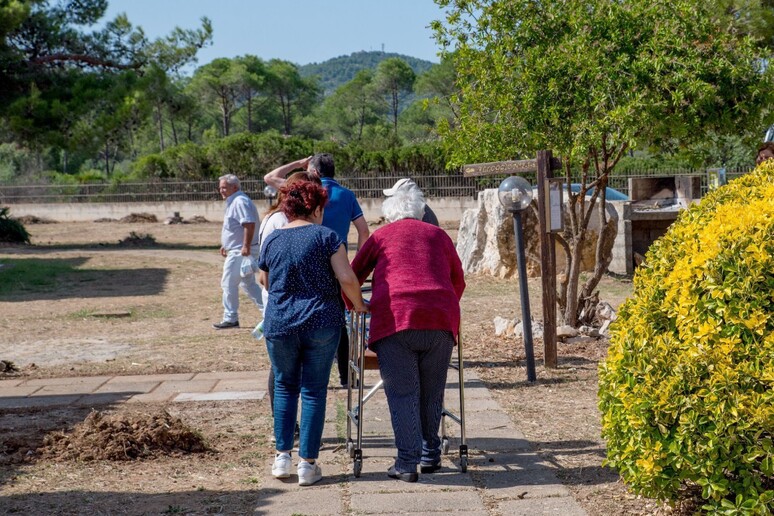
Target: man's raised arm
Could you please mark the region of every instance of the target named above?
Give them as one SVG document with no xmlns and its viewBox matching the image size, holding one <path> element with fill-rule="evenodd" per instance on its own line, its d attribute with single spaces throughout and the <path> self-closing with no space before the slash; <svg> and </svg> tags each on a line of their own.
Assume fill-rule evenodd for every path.
<svg viewBox="0 0 774 516">
<path fill-rule="evenodd" d="M 299 169 L 306 170 L 309 161 L 312 157 L 307 157 L 280 166 L 265 175 L 264 178 L 265 183 L 279 190 L 284 184 L 286 180 L 286 176 L 293 171 Z"/>
</svg>

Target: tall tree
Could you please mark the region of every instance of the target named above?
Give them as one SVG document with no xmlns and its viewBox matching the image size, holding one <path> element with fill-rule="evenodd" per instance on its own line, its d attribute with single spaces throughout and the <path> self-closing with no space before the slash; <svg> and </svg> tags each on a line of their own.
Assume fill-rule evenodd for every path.
<svg viewBox="0 0 774 516">
<path fill-rule="evenodd" d="M 399 109 L 401 100 L 411 91 L 416 77 L 410 66 L 403 60 L 397 57 L 387 59 L 381 62 L 377 67 L 374 81 L 378 90 L 386 97 L 390 110 L 391 118 L 393 125 L 394 133 L 397 134 Z"/>
<path fill-rule="evenodd" d="M 320 115 L 326 128 L 338 137 L 347 142 L 360 140 L 367 125 L 377 122 L 381 116 L 381 101 L 373 83 L 374 72 L 370 70 L 360 70 L 352 80 L 339 87 L 329 96 L 325 100 Z"/>
<path fill-rule="evenodd" d="M 446 20 L 432 23 L 438 40 L 454 60 L 461 92 L 453 98 L 461 106 L 456 126 L 441 128 L 454 165 L 532 155 L 539 149 L 552 149 L 562 157 L 565 176 L 569 184 L 574 171 L 581 176 L 581 192 L 569 195 L 570 225 L 567 238 L 559 240 L 568 258 L 558 295 L 565 322 L 576 325 L 583 300 L 590 298 L 610 262 L 601 253 L 602 243 L 613 235 L 599 234 L 596 269 L 581 288 L 580 283 L 580 251 L 587 236 L 590 218 L 595 214 L 606 229 L 605 191 L 610 173 L 628 149 L 640 143 L 675 137 L 686 142 L 712 128 L 720 134 L 758 127 L 771 95 L 771 70 L 763 65 L 765 55 L 752 37 L 745 36 L 734 16 L 719 16 L 719 3 L 705 0 L 550 0 L 539 2 L 524 0 L 435 0 L 446 12 Z M 593 196 L 585 195 L 593 187 Z"/>
<path fill-rule="evenodd" d="M 308 113 L 316 103 L 320 95 L 320 91 L 314 79 L 310 78 L 302 78 L 299 73 L 298 68 L 295 64 L 283 60 L 273 59 L 268 62 L 267 70 L 268 74 L 265 85 L 266 91 L 274 95 L 276 105 L 281 114 L 283 134 L 288 135 L 292 134 L 293 123 L 294 117 Z"/>
<path fill-rule="evenodd" d="M 124 14 L 120 15 L 95 31 L 87 29 L 103 18 L 108 0 L 0 0 L 0 117 L 6 122 L 16 140 L 36 148 L 52 145 L 66 152 L 73 141 L 74 128 L 81 124 L 77 117 L 83 115 L 88 121 L 93 115 L 96 104 L 85 102 L 96 87 L 114 88 L 113 78 L 124 84 L 137 85 L 136 77 L 146 72 L 150 66 L 158 66 L 167 71 L 176 69 L 194 59 L 197 50 L 211 41 L 211 27 L 208 19 L 202 19 L 202 29 L 190 30 L 175 29 L 168 37 L 148 41 L 142 29 L 133 27 Z M 101 107 L 109 100 L 115 104 L 104 109 L 105 113 L 131 112 L 133 120 L 140 112 L 136 92 L 122 88 L 115 90 L 107 89 L 95 97 Z M 116 91 L 125 92 L 126 98 L 116 98 Z M 111 124 L 93 126 L 112 130 Z M 125 137 L 132 139 L 133 132 L 125 132 Z"/>
<path fill-rule="evenodd" d="M 240 96 L 246 71 L 244 66 L 235 60 L 227 58 L 218 58 L 203 66 L 198 68 L 195 72 L 190 85 L 191 89 L 200 95 L 203 103 L 214 105 L 218 113 L 222 136 L 228 136 L 231 132 L 231 122 L 234 114 L 240 106 Z"/>
<path fill-rule="evenodd" d="M 244 68 L 240 88 L 240 101 L 246 112 L 246 128 L 247 132 L 253 132 L 261 128 L 254 125 L 254 121 L 256 108 L 260 109 L 266 105 L 269 101 L 269 97 L 264 92 L 264 87 L 267 80 L 267 73 L 266 64 L 258 57 L 251 55 L 246 55 L 236 59 Z"/>
</svg>

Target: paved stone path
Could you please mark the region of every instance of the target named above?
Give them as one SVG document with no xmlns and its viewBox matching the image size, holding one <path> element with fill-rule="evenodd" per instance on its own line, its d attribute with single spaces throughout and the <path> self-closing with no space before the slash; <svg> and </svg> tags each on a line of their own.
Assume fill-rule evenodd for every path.
<svg viewBox="0 0 774 516">
<path fill-rule="evenodd" d="M 466 370 L 464 392 L 466 437 L 469 453 L 467 473 L 461 473 L 459 466 L 460 425 L 449 420 L 446 427 L 450 442 L 449 453 L 444 457 L 442 470 L 432 475 L 420 475 L 419 482 L 411 484 L 387 478 L 386 473 L 394 458 L 393 437 L 384 393 L 379 392 L 365 404 L 362 414 L 363 428 L 363 462 L 361 476 L 352 475 L 353 465 L 343 445 L 323 447 L 319 458 L 325 478 L 312 487 L 299 487 L 295 475 L 286 481 L 267 479 L 256 500 L 255 515 L 413 514 L 448 513 L 471 515 L 547 515 L 578 516 L 586 514 L 556 477 L 556 466 L 541 459 L 473 372 Z M 196 373 L 157 375 L 111 376 L 44 379 L 13 379 L 0 381 L 0 408 L 109 404 L 119 402 L 131 403 L 263 399 L 268 371 L 248 372 Z M 336 407 L 346 403 L 347 391 L 330 391 L 324 441 L 337 442 Z M 445 407 L 455 414 L 459 414 L 459 390 L 455 374 L 450 370 Z M 378 371 L 367 371 L 366 385 L 373 385 L 378 379 Z M 346 474 L 347 482 L 338 481 L 341 473 Z"/>
</svg>

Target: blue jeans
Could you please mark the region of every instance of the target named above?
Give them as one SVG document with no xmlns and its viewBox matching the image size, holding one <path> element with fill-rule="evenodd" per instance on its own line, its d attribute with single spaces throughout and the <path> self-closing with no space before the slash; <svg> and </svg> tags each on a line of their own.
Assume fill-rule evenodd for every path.
<svg viewBox="0 0 774 516">
<path fill-rule="evenodd" d="M 267 337 L 267 348 L 275 377 L 274 388 L 274 428 L 277 451 L 292 451 L 299 396 L 301 400 L 300 437 L 299 456 L 305 459 L 314 459 L 318 457 L 325 419 L 327 390 L 333 360 L 339 341 L 340 327 L 315 330 L 307 333 L 271 338 Z"/>
</svg>

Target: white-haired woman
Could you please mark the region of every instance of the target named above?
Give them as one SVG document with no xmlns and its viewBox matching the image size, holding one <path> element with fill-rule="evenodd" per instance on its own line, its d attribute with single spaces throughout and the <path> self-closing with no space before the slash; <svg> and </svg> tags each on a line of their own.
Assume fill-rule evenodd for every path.
<svg viewBox="0 0 774 516">
<path fill-rule="evenodd" d="M 465 287 L 461 263 L 452 240 L 441 228 L 421 221 L 425 204 L 424 195 L 417 189 L 402 189 L 384 201 L 382 212 L 389 223 L 375 231 L 356 255 L 352 267 L 361 283 L 373 272 L 369 347 L 376 352 L 387 398 L 398 452 L 395 464 L 387 471 L 390 477 L 409 482 L 418 481 L 417 465 L 422 473 L 433 473 L 441 467 L 441 442 L 438 434 L 443 402 L 448 364 L 457 337 L 460 320 L 459 302 Z"/>
</svg>

